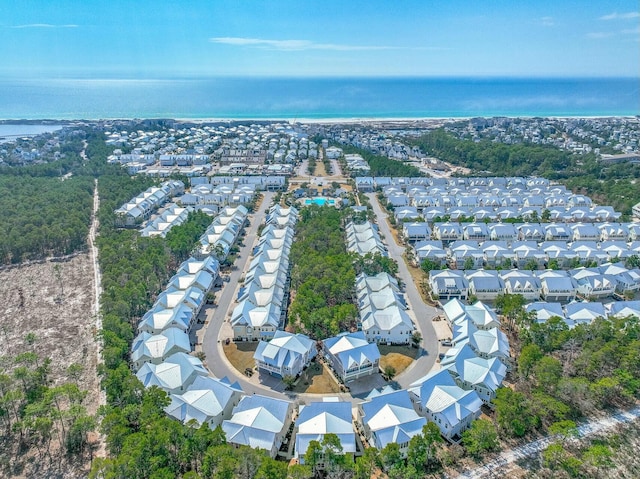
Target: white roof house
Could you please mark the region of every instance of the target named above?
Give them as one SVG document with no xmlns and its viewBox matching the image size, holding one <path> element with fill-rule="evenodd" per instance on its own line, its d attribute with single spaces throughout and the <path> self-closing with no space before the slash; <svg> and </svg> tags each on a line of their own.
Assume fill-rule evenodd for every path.
<svg viewBox="0 0 640 479">
<path fill-rule="evenodd" d="M 308 337 L 302 334 L 294 334 L 283 331 L 276 331 L 272 339 L 268 342 L 261 340 L 254 354 L 254 358 L 259 369 L 282 378 L 286 376 L 291 376 L 296 377 L 308 364 L 316 355 L 316 343 Z"/>
<path fill-rule="evenodd" d="M 609 317 L 621 318 L 625 318 L 631 316 L 635 316 L 640 318 L 640 301 L 617 301 L 606 305 Z"/>
<path fill-rule="evenodd" d="M 313 402 L 308 405 L 301 407 L 296 423 L 295 457 L 304 463 L 304 456 L 307 451 L 309 444 L 313 440 L 321 442 L 325 435 L 330 433 L 336 435 L 340 441 L 344 453 L 354 454 L 356 450 L 356 441 L 352 421 L 351 402 L 323 401 L 324 402 Z"/>
<path fill-rule="evenodd" d="M 147 332 L 141 332 L 133 341 L 131 356 L 131 362 L 136 371 L 145 363 L 150 362 L 154 364 L 158 364 L 162 362 L 170 356 L 178 352 L 191 353 L 191 346 L 188 334 L 177 328 L 172 327 L 165 330 L 158 334 L 153 335 Z"/>
<path fill-rule="evenodd" d="M 211 257 L 207 257 L 201 260 L 191 257 L 189 259 L 183 262 L 178 270 L 177 274 L 181 272 L 189 274 L 195 274 L 201 271 L 205 271 L 212 275 L 215 279 L 219 272 L 219 262 L 215 258 Z"/>
<path fill-rule="evenodd" d="M 441 366 L 443 370 L 448 370 L 461 387 L 466 388 L 474 389 L 485 403 L 489 403 L 495 396 L 496 391 L 501 385 L 508 369 L 501 360 L 497 358 L 493 358 L 487 359 L 479 357 L 473 350 L 470 345 L 466 344 L 460 348 L 455 348 L 449 352 L 441 362 Z"/>
<path fill-rule="evenodd" d="M 423 417 L 418 416 L 413 407 L 409 394 L 405 389 L 381 394 L 374 397 L 367 401 L 360 404 L 358 410 L 365 433 L 370 445 L 380 450 L 390 443 L 397 443 L 400 447 L 401 454 L 406 455 L 411 438 L 421 433 L 426 421 Z"/>
<path fill-rule="evenodd" d="M 553 317 L 557 317 L 565 319 L 565 314 L 561 304 L 554 302 L 533 302 L 525 306 L 525 311 L 528 313 L 534 314 L 537 322 L 544 322 Z"/>
<path fill-rule="evenodd" d="M 406 304 L 399 290 L 396 280 L 386 273 L 382 272 L 374 276 L 368 276 L 361 274 L 356 280 L 356 286 L 361 328 L 365 333 L 367 340 L 395 344 L 409 344 L 414 328 L 413 324 L 406 311 Z"/>
<path fill-rule="evenodd" d="M 387 252 L 385 247 L 381 240 L 376 226 L 368 221 L 362 224 L 349 223 L 346 228 L 346 234 L 347 250 L 362 255 L 369 253 L 375 254 L 377 253 L 386 256 Z"/>
<path fill-rule="evenodd" d="M 603 304 L 598 302 L 574 302 L 566 305 L 565 306 L 566 317 L 570 327 L 580 324 L 589 324 L 597 318 L 606 318 L 607 315 Z"/>
<path fill-rule="evenodd" d="M 293 411 L 293 403 L 284 400 L 258 395 L 252 395 L 243 397 L 234 409 L 231 419 L 223 421 L 222 428 L 225 433 L 228 442 L 235 445 L 245 445 L 257 449 L 264 449 L 275 459 L 290 424 Z"/>
<path fill-rule="evenodd" d="M 139 332 L 147 332 L 153 334 L 158 334 L 164 330 L 171 327 L 175 327 L 183 331 L 189 331 L 194 314 L 192 310 L 185 304 L 181 304 L 173 308 L 167 309 L 160 306 L 148 311 L 141 320 L 138 325 Z"/>
<path fill-rule="evenodd" d="M 343 333 L 337 336 L 323 340 L 323 353 L 329 362 L 336 374 L 343 382 L 347 382 L 363 376 L 370 375 L 378 372 L 380 355 L 377 345 L 373 343 L 369 343 L 366 338 L 363 331 L 352 333 Z"/>
<path fill-rule="evenodd" d="M 242 396 L 242 390 L 238 383 L 232 384 L 226 378 L 220 379 L 202 376 L 198 376 L 183 394 L 174 394 L 170 395 L 171 403 L 164 409 L 168 415 L 186 424 L 193 420 L 199 426 L 206 423 L 212 430 L 220 425 L 223 420 L 231 418 L 232 410 L 239 402 Z"/>
<path fill-rule="evenodd" d="M 476 391 L 463 389 L 457 385 L 450 373 L 446 369 L 432 372 L 412 384 L 409 389 L 410 395 L 416 406 L 417 411 L 438 426 L 443 436 L 450 441 L 457 441 L 462 434 L 481 413 L 482 401 Z"/>
<path fill-rule="evenodd" d="M 146 388 L 153 386 L 157 386 L 169 393 L 178 394 L 185 391 L 190 384 L 199 376 L 207 376 L 208 372 L 199 359 L 193 356 L 181 352 L 174 354 L 158 365 L 150 363 L 145 363 L 138 371 L 136 375 Z"/>
<path fill-rule="evenodd" d="M 456 323 L 458 334 L 453 336 L 453 344 L 459 348 L 467 344 L 481 357 L 487 359 L 494 357 L 499 358 L 506 362 L 510 357 L 510 348 L 508 340 L 505 334 L 497 328 L 493 328 L 486 330 L 479 330 L 470 320 L 467 329 L 460 327 L 460 323 Z"/>
</svg>

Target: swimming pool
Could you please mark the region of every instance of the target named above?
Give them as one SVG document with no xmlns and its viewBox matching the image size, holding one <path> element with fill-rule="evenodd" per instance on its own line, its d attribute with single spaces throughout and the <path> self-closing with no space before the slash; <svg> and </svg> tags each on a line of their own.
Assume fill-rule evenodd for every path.
<svg viewBox="0 0 640 479">
<path fill-rule="evenodd" d="M 304 204 L 307 205 L 315 204 L 318 205 L 323 206 L 327 204 L 333 206 L 335 205 L 335 199 L 326 198 L 322 197 L 317 197 L 313 198 L 308 198 L 304 200 Z"/>
</svg>

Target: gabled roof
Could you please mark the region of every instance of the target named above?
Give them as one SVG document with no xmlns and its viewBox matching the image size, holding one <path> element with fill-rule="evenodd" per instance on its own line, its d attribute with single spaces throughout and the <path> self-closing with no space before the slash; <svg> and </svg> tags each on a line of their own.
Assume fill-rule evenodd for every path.
<svg viewBox="0 0 640 479">
<path fill-rule="evenodd" d="M 464 390 L 457 385 L 449 372 L 445 370 L 431 372 L 431 373 L 412 384 L 410 391 L 419 397 L 423 408 L 433 414 L 439 414 L 453 427 L 467 418 L 478 413 L 483 403 L 477 393 L 473 390 Z"/>
<path fill-rule="evenodd" d="M 288 419 L 288 414 L 291 402 L 259 395 L 244 396 L 234 410 L 233 417 L 229 420 L 225 420 L 222 424 L 222 428 L 226 435 L 227 441 L 234 444 L 245 445 L 256 448 L 271 450 L 274 444 L 276 435 L 282 431 Z"/>
<path fill-rule="evenodd" d="M 264 341 L 260 341 L 254 355 L 255 361 L 261 361 L 279 368 L 283 367 L 291 367 L 298 358 L 308 354 L 311 359 L 315 354 L 315 342 L 305 335 L 299 334 L 294 334 L 278 330 L 269 342 Z"/>
<path fill-rule="evenodd" d="M 169 415 L 185 423 L 193 419 L 197 421 L 198 424 L 202 424 L 222 414 L 234 397 L 242 393 L 239 384 L 230 385 L 225 382 L 215 378 L 210 377 L 199 376 L 195 380 L 187 389 L 184 393 L 179 395 L 174 394 L 170 395 L 171 401 L 170 405 L 165 408 L 165 412 Z"/>
<path fill-rule="evenodd" d="M 376 345 L 367 342 L 364 332 L 360 331 L 353 333 L 343 333 L 335 337 L 324 340 L 325 348 L 340 361 L 345 371 L 358 366 L 369 363 L 373 363 L 380 359 L 380 354 Z"/>
<path fill-rule="evenodd" d="M 356 453 L 355 434 L 352 423 L 351 408 L 351 403 L 347 402 L 324 402 L 313 402 L 308 405 L 301 408 L 297 421 L 296 448 L 296 455 L 300 457 L 304 456 L 308 447 L 309 443 L 313 440 L 321 441 L 323 436 L 330 433 L 337 435 L 340 440 L 344 453 Z"/>
<path fill-rule="evenodd" d="M 427 424 L 425 419 L 417 415 L 406 390 L 401 390 L 374 397 L 369 401 L 362 403 L 363 421 L 371 431 L 377 448 L 382 449 L 390 442 L 407 443 L 414 436 L 422 432 L 422 427 Z"/>
<path fill-rule="evenodd" d="M 506 373 L 507 367 L 497 358 L 486 359 L 478 357 L 470 346 L 467 344 L 453 352 L 451 356 L 447 355 L 441 362 L 441 367 L 460 377 L 464 381 L 473 385 L 485 385 L 489 390 L 494 391 L 501 385 Z"/>
<path fill-rule="evenodd" d="M 146 332 L 142 332 L 135 338 L 132 347 L 131 360 L 134 364 L 140 361 L 146 362 L 148 361 L 157 362 L 168 355 L 177 352 L 191 353 L 191 347 L 188 335 L 183 331 L 177 328 L 169 328 L 155 335 Z"/>
<path fill-rule="evenodd" d="M 176 392 L 189 386 L 195 379 L 199 375 L 207 377 L 208 373 L 199 359 L 193 356 L 181 352 L 172 355 L 163 362 L 157 365 L 150 363 L 145 363 L 136 374 L 138 378 L 143 384 L 147 388 L 155 385 L 168 392 Z"/>
</svg>

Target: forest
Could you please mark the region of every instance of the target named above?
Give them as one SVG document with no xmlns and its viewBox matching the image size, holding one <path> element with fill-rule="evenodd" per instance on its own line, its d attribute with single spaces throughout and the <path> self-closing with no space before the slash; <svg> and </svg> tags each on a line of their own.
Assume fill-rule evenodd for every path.
<svg viewBox="0 0 640 479">
<path fill-rule="evenodd" d="M 397 160 L 392 160 L 385 156 L 373 154 L 367 150 L 348 145 L 334 144 L 343 150 L 344 154 L 360 154 L 369 165 L 370 170 L 367 176 L 408 177 L 419 177 L 424 175 L 419 169 L 412 165 L 407 164 Z M 343 171 L 346 171 L 346 167 L 343 164 Z"/>
<path fill-rule="evenodd" d="M 576 421 L 585 417 L 593 417 L 595 413 L 628 407 L 636 402 L 640 394 L 640 320 L 635 317 L 616 319 L 597 318 L 590 324 L 579 324 L 571 330 L 561 318 L 555 317 L 540 324 L 524 311 L 522 295 L 502 295 L 496 302 L 496 306 L 506 320 L 505 326 L 509 332 L 513 358 L 517 358 L 515 370 L 511 373 L 513 386 L 499 389 L 495 401 L 495 421 L 502 437 L 532 439 L 542 432 L 560 437 L 543 454 L 545 466 L 556 473 L 562 472 L 572 477 L 592 477 L 594 464 L 588 459 L 546 460 L 552 453 L 557 456 L 568 457 L 566 438 L 577 435 Z M 608 456 L 613 452 L 607 447 L 598 451 Z"/>
<path fill-rule="evenodd" d="M 293 265 L 291 275 L 292 302 L 289 309 L 289 322 L 315 339 L 322 339 L 330 337 L 342 331 L 346 331 L 355 323 L 357 313 L 352 294 L 354 287 L 356 274 L 351 257 L 347 252 L 344 234 L 344 213 L 337 209 L 314 205 L 301 209 L 300 220 L 296 226 L 296 236 L 290 252 L 290 260 Z"/>
<path fill-rule="evenodd" d="M 624 163 L 607 165 L 598 162 L 594 154 L 576 155 L 552 146 L 545 146 L 530 144 L 518 144 L 510 145 L 484 140 L 477 142 L 457 138 L 441 129 L 427 133 L 412 143 L 417 146 L 426 154 L 456 165 L 471 168 L 474 175 L 521 176 L 534 175 L 544 177 L 564 184 L 574 192 L 587 195 L 600 204 L 610 205 L 623 214 L 625 220 L 630 215 L 632 206 L 640 201 L 640 184 L 634 180 L 640 176 L 640 165 Z"/>
</svg>

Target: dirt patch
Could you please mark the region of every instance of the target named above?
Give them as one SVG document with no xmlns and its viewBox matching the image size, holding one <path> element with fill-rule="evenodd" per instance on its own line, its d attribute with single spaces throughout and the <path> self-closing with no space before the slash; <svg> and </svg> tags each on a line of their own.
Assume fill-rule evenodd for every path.
<svg viewBox="0 0 640 479">
<path fill-rule="evenodd" d="M 397 375 L 404 371 L 416 358 L 419 350 L 409 346 L 393 346 L 379 345 L 378 347 L 381 355 L 380 362 L 380 369 L 384 371 L 386 367 L 390 366 L 394 368 Z"/>
<path fill-rule="evenodd" d="M 340 388 L 330 373 L 324 365 L 314 361 L 309 366 L 302 374 L 295 386 L 293 391 L 297 393 L 312 393 L 316 394 L 333 393 L 340 393 Z"/>
<path fill-rule="evenodd" d="M 89 393 L 83 403 L 89 414 L 95 414 L 99 404 L 100 393 L 97 372 L 97 349 L 95 321 L 92 311 L 94 276 L 90 256 L 85 252 L 66 261 L 27 265 L 0 271 L 0 328 L 0 356 L 13 356 L 24 352 L 25 336 L 30 333 L 34 334 L 33 349 L 41 358 L 50 358 L 50 387 L 74 380 Z M 53 477 L 68 478 L 85 476 L 90 464 L 88 458 L 82 463 L 68 464 L 68 459 L 58 445 L 52 443 L 51 449 L 52 459 L 50 469 L 35 457 L 35 448 L 24 450 L 9 459 L 13 473 L 10 477 Z M 71 364 L 81 365 L 70 374 L 67 370 Z"/>
<path fill-rule="evenodd" d="M 253 356 L 259 343 L 257 342 L 232 342 L 227 345 L 226 343 L 223 347 L 224 352 L 227 358 L 238 371 L 244 374 L 245 368 L 254 369 L 255 363 Z"/>
</svg>

